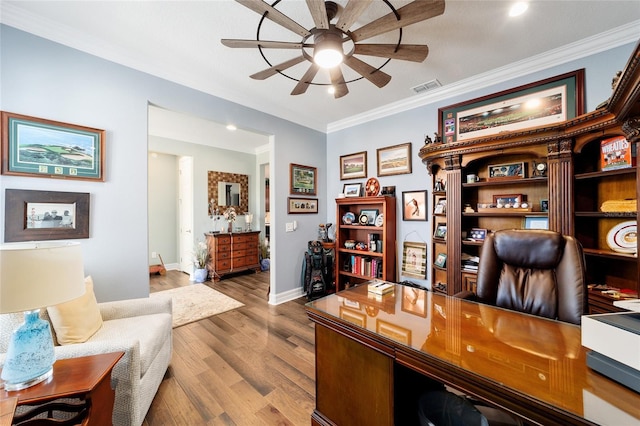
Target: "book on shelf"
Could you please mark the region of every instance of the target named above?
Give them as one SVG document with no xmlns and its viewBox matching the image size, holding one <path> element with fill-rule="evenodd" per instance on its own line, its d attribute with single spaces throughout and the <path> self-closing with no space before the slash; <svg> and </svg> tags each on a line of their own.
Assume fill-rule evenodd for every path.
<svg viewBox="0 0 640 426">
<path fill-rule="evenodd" d="M 372 258 L 367 256 L 351 255 L 350 266 L 350 272 L 354 274 L 374 278 L 380 278 L 382 274 L 382 260 L 377 258 Z"/>
<path fill-rule="evenodd" d="M 393 292 L 395 288 L 395 284 L 387 282 L 375 282 L 368 284 L 368 292 L 378 295 L 382 295 L 387 294 Z"/>
</svg>

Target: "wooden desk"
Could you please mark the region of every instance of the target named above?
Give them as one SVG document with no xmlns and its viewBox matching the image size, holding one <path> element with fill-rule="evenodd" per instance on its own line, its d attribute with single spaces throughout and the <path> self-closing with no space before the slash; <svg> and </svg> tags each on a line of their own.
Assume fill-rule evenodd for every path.
<svg viewBox="0 0 640 426">
<path fill-rule="evenodd" d="M 416 378 L 431 378 L 515 414 L 527 422 L 546 425 L 593 424 L 629 425 L 640 424 L 640 395 L 589 369 L 586 365 L 586 349 L 581 347 L 580 327 L 408 287 L 396 285 L 395 293 L 383 296 L 383 301 L 369 299 L 366 286 L 362 285 L 307 303 L 307 314 L 316 324 L 316 406 L 310 422 L 314 425 L 376 425 L 409 424 L 399 420 L 406 418 L 406 397 L 419 392 Z M 392 304 L 394 309 L 371 309 Z"/>
<path fill-rule="evenodd" d="M 46 381 L 26 389 L 8 392 L 4 390 L 0 390 L 0 400 L 17 398 L 17 406 L 34 406 L 31 410 L 19 415 L 15 415 L 13 419 L 15 423 L 28 419 L 39 412 L 46 412 L 48 404 L 62 398 L 77 398 L 82 401 L 73 411 L 79 413 L 78 424 L 87 425 L 111 425 L 114 400 L 114 391 L 111 387 L 111 371 L 120 358 L 125 354 L 122 352 L 104 354 L 59 360 L 54 363 L 52 377 Z"/>
</svg>

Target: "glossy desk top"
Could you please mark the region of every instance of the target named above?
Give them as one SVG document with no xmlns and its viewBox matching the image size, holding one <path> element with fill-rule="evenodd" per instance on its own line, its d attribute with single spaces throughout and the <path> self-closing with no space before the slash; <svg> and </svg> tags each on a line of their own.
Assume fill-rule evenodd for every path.
<svg viewBox="0 0 640 426">
<path fill-rule="evenodd" d="M 640 424 L 640 395 L 586 367 L 586 349 L 582 346 L 579 326 L 519 313 L 396 284 L 394 293 L 383 296 L 370 296 L 365 285 L 361 285 L 306 304 L 309 315 L 328 319 L 392 347 L 396 353 L 405 352 L 424 361 L 436 361 L 454 369 L 461 369 L 467 376 L 504 389 L 520 398 L 525 398 L 598 424 L 633 425 Z"/>
</svg>

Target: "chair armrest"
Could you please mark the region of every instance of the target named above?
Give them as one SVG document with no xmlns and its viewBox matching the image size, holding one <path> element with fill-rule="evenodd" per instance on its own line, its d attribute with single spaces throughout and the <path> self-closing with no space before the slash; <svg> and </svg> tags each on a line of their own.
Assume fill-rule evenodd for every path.
<svg viewBox="0 0 640 426">
<path fill-rule="evenodd" d="M 172 300 L 170 296 L 156 296 L 152 298 L 146 298 L 132 299 L 109 302 L 105 302 L 98 304 L 103 321 L 113 320 L 114 319 L 125 318 L 162 313 L 167 313 L 172 314 Z"/>
<path fill-rule="evenodd" d="M 454 297 L 467 300 L 475 301 L 477 298 L 476 294 L 470 291 L 464 290 L 453 295 L 453 297 Z"/>
</svg>

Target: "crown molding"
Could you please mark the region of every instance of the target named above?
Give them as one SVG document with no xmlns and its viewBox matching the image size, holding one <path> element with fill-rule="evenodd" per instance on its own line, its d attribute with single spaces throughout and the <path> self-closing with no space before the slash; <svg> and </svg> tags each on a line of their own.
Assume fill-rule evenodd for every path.
<svg viewBox="0 0 640 426">
<path fill-rule="evenodd" d="M 422 95 L 416 96 L 399 101 L 331 123 L 327 124 L 327 134 L 331 133 L 426 105 L 441 101 L 476 90 L 546 69 L 585 57 L 623 45 L 637 41 L 640 24 L 640 20 L 625 25 L 529 58 L 450 84 Z"/>
</svg>

